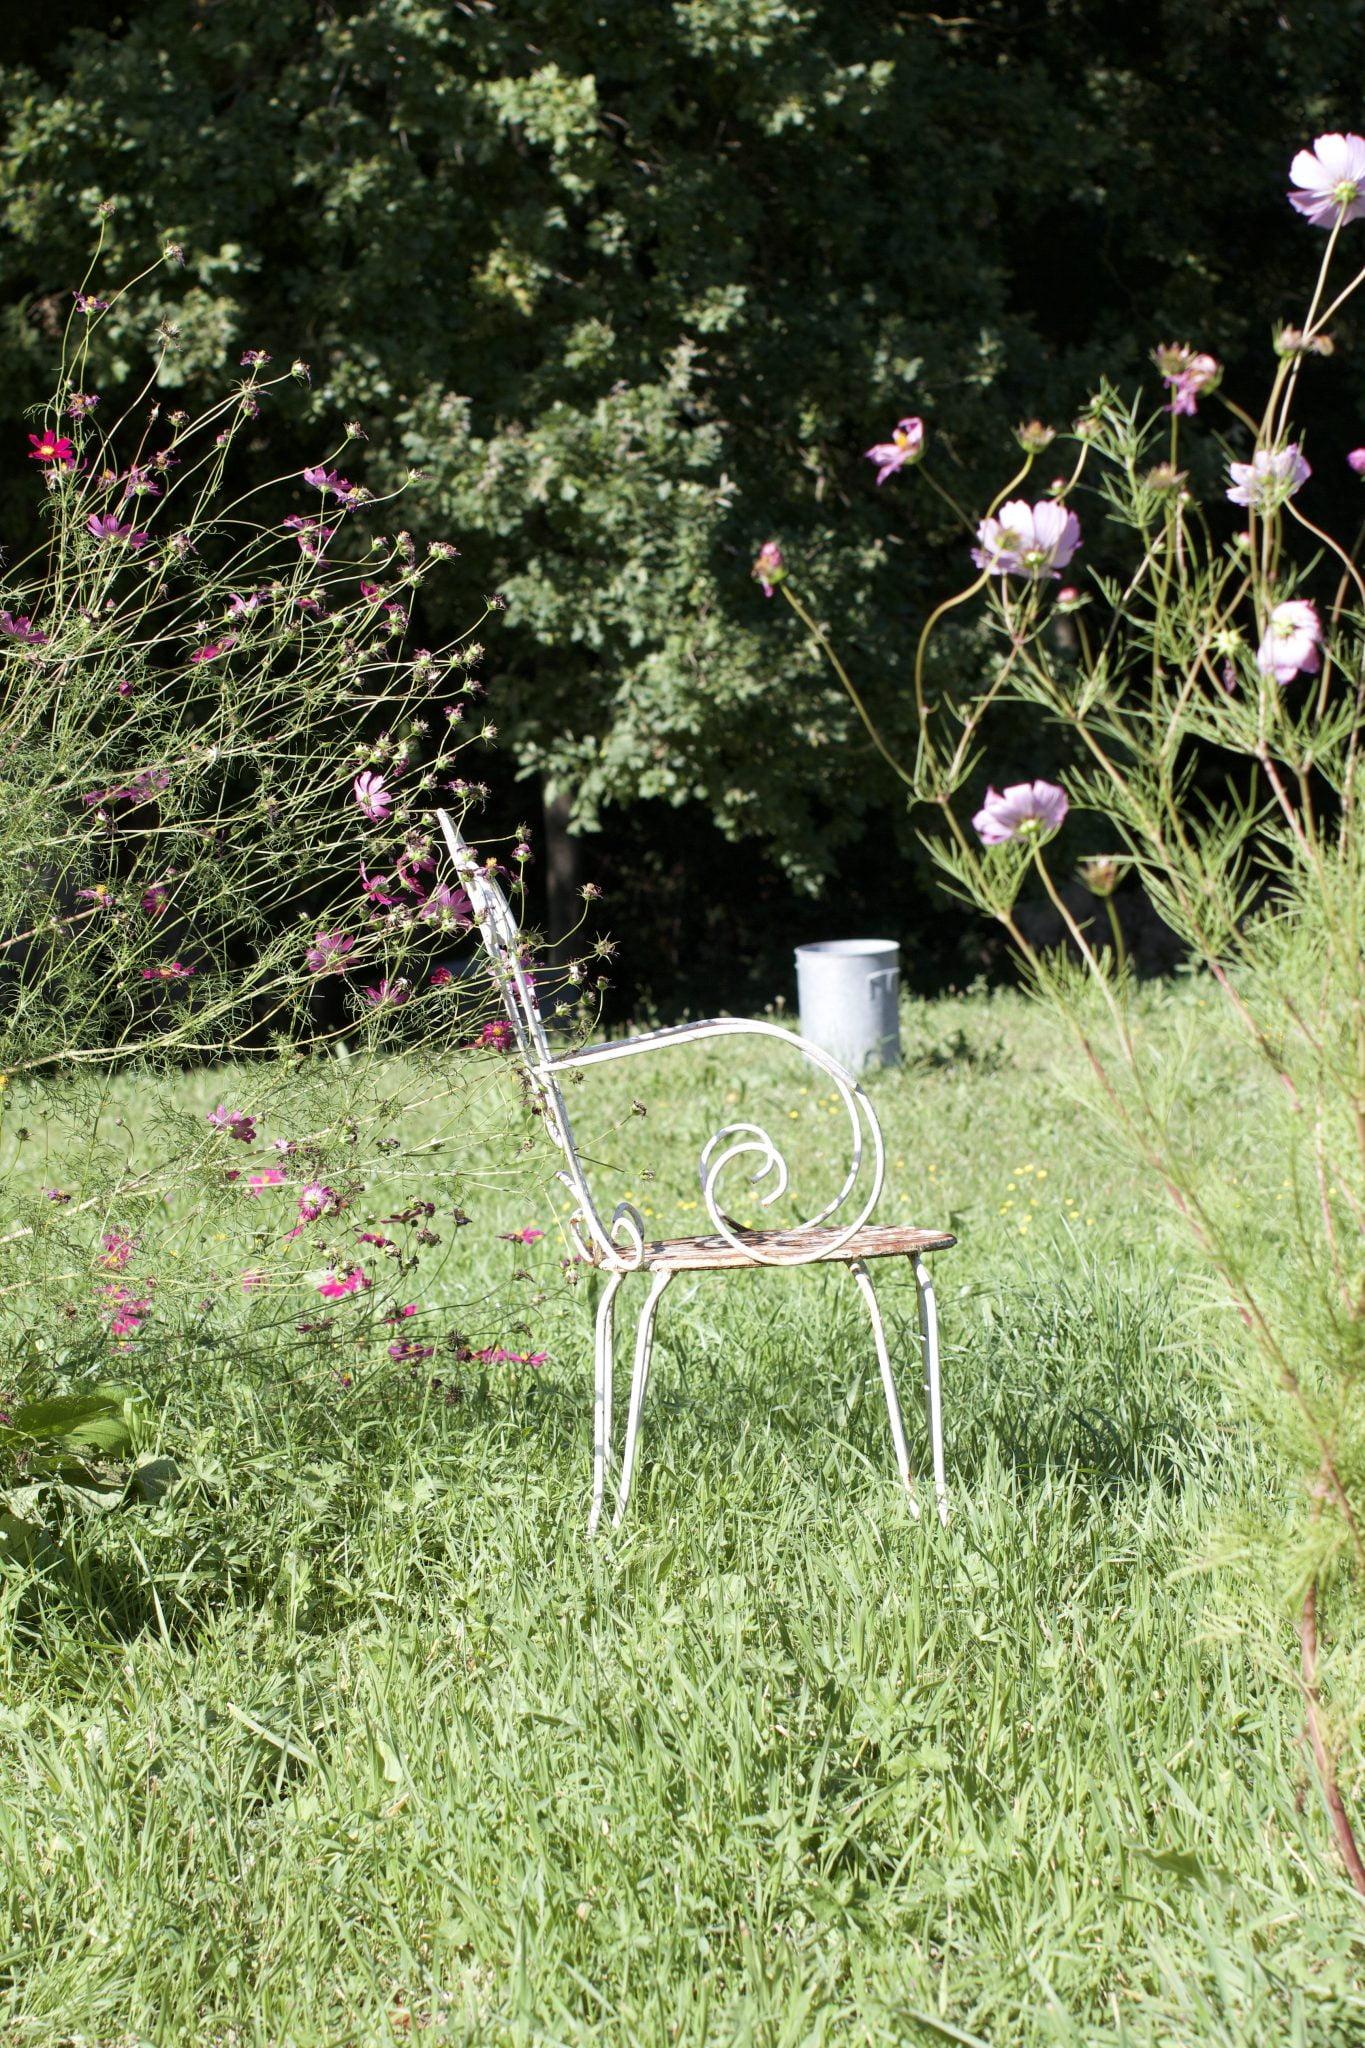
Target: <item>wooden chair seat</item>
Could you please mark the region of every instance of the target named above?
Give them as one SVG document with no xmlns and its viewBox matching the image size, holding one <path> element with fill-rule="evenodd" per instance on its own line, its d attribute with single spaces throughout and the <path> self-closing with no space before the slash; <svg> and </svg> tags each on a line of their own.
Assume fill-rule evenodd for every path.
<svg viewBox="0 0 1365 2048">
<path fill-rule="evenodd" d="M 895 1255 L 911 1256 L 951 1248 L 957 1240 L 949 1233 L 908 1226 L 867 1225 L 848 1236 L 836 1228 L 820 1228 L 799 1232 L 772 1230 L 743 1232 L 745 1242 L 753 1244 L 762 1257 L 754 1260 L 719 1235 L 645 1242 L 643 1263 L 645 1270 L 686 1270 L 761 1269 L 763 1265 L 816 1263 L 830 1261 L 849 1263 Z"/>
</svg>

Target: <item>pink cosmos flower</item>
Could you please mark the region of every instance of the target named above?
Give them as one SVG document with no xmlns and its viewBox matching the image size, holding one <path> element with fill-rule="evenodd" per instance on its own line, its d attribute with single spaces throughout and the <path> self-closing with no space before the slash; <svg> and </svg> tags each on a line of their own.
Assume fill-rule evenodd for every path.
<svg viewBox="0 0 1365 2048">
<path fill-rule="evenodd" d="M 1347 464 L 1356 476 L 1365 476 L 1365 447 L 1350 450 L 1346 458 Z M 27 623 L 25 620 L 19 623 Z"/>
<path fill-rule="evenodd" d="M 919 460 L 923 453 L 924 441 L 923 421 L 917 417 L 906 417 L 899 421 L 889 441 L 874 445 L 866 451 L 865 458 L 879 465 L 875 483 L 879 486 L 891 475 Z"/>
<path fill-rule="evenodd" d="M 263 349 L 247 349 L 240 357 L 240 367 L 261 367 L 269 363 L 271 359 L 270 352 Z"/>
<path fill-rule="evenodd" d="M 1222 367 L 1212 355 L 1193 350 L 1189 344 L 1162 344 L 1153 353 L 1153 358 L 1172 396 L 1167 411 L 1174 415 L 1194 416 L 1198 399 L 1214 390 L 1221 379 Z"/>
<path fill-rule="evenodd" d="M 175 960 L 150 968 L 144 968 L 141 972 L 141 977 L 144 981 L 171 982 L 187 979 L 193 976 L 197 971 L 194 966 Z"/>
<path fill-rule="evenodd" d="M 393 799 L 382 775 L 366 770 L 356 777 L 353 784 L 354 800 L 363 813 L 375 822 L 382 822 L 389 816 Z"/>
<path fill-rule="evenodd" d="M 298 1205 L 300 1218 L 305 1222 L 314 1222 L 326 1215 L 338 1213 L 342 1205 L 336 1193 L 331 1187 L 321 1183 L 312 1182 L 305 1185 L 301 1191 Z"/>
<path fill-rule="evenodd" d="M 238 618 L 251 616 L 261 607 L 268 595 L 268 590 L 258 589 L 244 595 L 233 593 L 228 606 L 229 617 Z"/>
<path fill-rule="evenodd" d="M 191 664 L 200 664 L 215 660 L 230 650 L 236 643 L 236 636 L 228 632 L 215 642 L 211 642 L 189 653 L 188 660 Z"/>
<path fill-rule="evenodd" d="M 88 417 L 94 412 L 101 402 L 98 394 L 76 392 L 72 394 L 67 404 L 66 411 L 68 417 L 77 420 Z"/>
<path fill-rule="evenodd" d="M 351 502 L 356 488 L 336 471 L 330 471 L 320 465 L 307 468 L 302 474 L 304 482 L 325 494 L 331 492 L 343 506 Z"/>
<path fill-rule="evenodd" d="M 32 434 L 28 436 L 31 445 L 29 459 L 66 470 L 74 469 L 76 456 L 74 445 L 70 439 L 56 435 L 52 430 L 45 430 L 41 436 Z"/>
<path fill-rule="evenodd" d="M 104 1270 L 121 1271 L 127 1266 L 137 1247 L 137 1239 L 120 1231 L 106 1231 L 101 1238 L 102 1255 L 97 1262 Z"/>
<path fill-rule="evenodd" d="M 355 944 L 354 938 L 347 935 L 323 931 L 317 931 L 313 945 L 305 952 L 305 965 L 314 975 L 342 971 L 342 965 Z"/>
<path fill-rule="evenodd" d="M 365 999 L 371 1008 L 400 1007 L 409 1000 L 411 993 L 410 983 L 400 977 L 392 980 L 384 977 L 377 986 L 367 986 L 363 991 Z"/>
<path fill-rule="evenodd" d="M 417 1312 L 417 1304 L 395 1305 L 385 1317 L 386 1323 L 392 1326 L 407 1318 L 414 1316 Z"/>
<path fill-rule="evenodd" d="M 1231 462 L 1228 467 L 1232 481 L 1226 492 L 1227 499 L 1236 504 L 1265 510 L 1272 509 L 1294 495 L 1312 474 L 1310 466 L 1302 455 L 1298 444 L 1291 443 L 1281 450 L 1255 450 L 1250 464 Z"/>
<path fill-rule="evenodd" d="M 70 1194 L 57 1188 L 49 1188 L 44 1190 L 44 1199 L 59 1204 L 68 1203 L 72 1198 Z"/>
<path fill-rule="evenodd" d="M 1330 229 L 1339 221 L 1344 224 L 1365 214 L 1365 138 L 1352 134 L 1327 133 L 1318 137 L 1310 150 L 1300 150 L 1292 160 L 1289 176 L 1296 189 L 1287 194 L 1290 204 L 1314 225 Z"/>
<path fill-rule="evenodd" d="M 95 539 L 103 542 L 114 541 L 120 542 L 137 552 L 147 544 L 150 535 L 144 532 L 135 532 L 129 522 L 120 521 L 115 513 L 100 515 L 93 514 L 86 520 L 87 529 Z"/>
<path fill-rule="evenodd" d="M 388 1354 L 395 1362 L 413 1364 L 422 1362 L 434 1355 L 434 1347 L 405 1340 L 396 1340 L 388 1345 Z"/>
<path fill-rule="evenodd" d="M 538 1366 L 546 1362 L 549 1353 L 543 1351 L 525 1354 L 520 1354 L 502 1347 L 489 1347 L 474 1352 L 473 1357 L 480 1362 L 491 1364 L 514 1364 L 532 1366 Z"/>
<path fill-rule="evenodd" d="M 77 310 L 88 317 L 108 309 L 109 302 L 95 295 L 75 291 L 73 295 Z"/>
<path fill-rule="evenodd" d="M 109 1335 L 122 1338 L 136 1335 L 151 1308 L 151 1297 L 135 1297 L 128 1288 L 113 1283 L 102 1291 L 106 1307 L 111 1313 Z"/>
<path fill-rule="evenodd" d="M 536 1227 L 526 1227 L 519 1230 L 498 1234 L 502 1240 L 525 1245 L 529 1245 L 542 1239 L 545 1235 L 544 1231 Z"/>
<path fill-rule="evenodd" d="M 458 926 L 466 926 L 473 922 L 473 913 L 470 899 L 462 887 L 439 883 L 428 893 L 418 914 L 423 921 L 430 922 L 451 920 Z"/>
<path fill-rule="evenodd" d="M 240 1141 L 250 1143 L 255 1139 L 256 1114 L 227 1109 L 225 1105 L 221 1104 L 207 1114 L 206 1120 L 210 1127 Z"/>
<path fill-rule="evenodd" d="M 432 970 L 428 978 L 429 986 L 438 988 L 452 984 L 455 978 L 451 970 L 443 966 L 438 966 Z"/>
<path fill-rule="evenodd" d="M 112 908 L 115 900 L 113 893 L 109 885 L 101 883 L 91 888 L 76 891 L 77 899 L 89 901 L 99 908 Z"/>
<path fill-rule="evenodd" d="M 332 1300 L 368 1290 L 371 1284 L 361 1267 L 356 1267 L 343 1274 L 338 1274 L 333 1268 L 317 1286 L 317 1290 L 324 1299 Z"/>
<path fill-rule="evenodd" d="M 1288 600 L 1272 608 L 1257 654 L 1258 668 L 1282 687 L 1300 673 L 1316 673 L 1320 666 L 1321 625 L 1314 605 L 1308 601 Z"/>
<path fill-rule="evenodd" d="M 168 891 L 163 884 L 154 883 L 146 890 L 140 900 L 140 907 L 147 915 L 158 916 L 164 913 L 169 901 Z"/>
<path fill-rule="evenodd" d="M 1056 500 L 1042 500 L 1030 506 L 1023 500 L 1005 503 L 998 516 L 983 518 L 978 528 L 979 546 L 971 551 L 976 566 L 994 575 L 1021 575 L 1033 581 L 1055 576 L 1070 562 L 1080 544 L 1081 532 L 1077 516 Z"/>
<path fill-rule="evenodd" d="M 764 598 L 771 598 L 777 584 L 785 579 L 784 558 L 780 547 L 776 542 L 769 540 L 762 545 L 752 568 L 752 574 L 759 582 Z"/>
<path fill-rule="evenodd" d="M 394 885 L 393 879 L 384 875 L 368 876 L 361 862 L 359 871 L 362 889 L 365 895 L 375 904 L 381 908 L 391 908 L 396 906 L 398 898 L 389 892 Z"/>
<path fill-rule="evenodd" d="M 251 1173 L 248 1177 L 246 1192 L 253 1196 L 259 1196 L 265 1189 L 283 1184 L 285 1177 L 284 1170 L 276 1165 Z"/>
<path fill-rule="evenodd" d="M 494 1020 L 484 1025 L 476 1042 L 480 1047 L 490 1047 L 500 1051 L 508 1051 L 514 1042 L 515 1035 L 513 1026 L 509 1020 Z"/>
<path fill-rule="evenodd" d="M 239 1283 L 244 1293 L 249 1293 L 266 1284 L 268 1275 L 261 1269 L 249 1269 L 241 1274 Z"/>
<path fill-rule="evenodd" d="M 1068 801 L 1063 789 L 1042 780 L 1007 787 L 1003 794 L 988 786 L 981 810 L 972 819 L 973 827 L 984 845 L 1001 845 L 1021 836 L 1032 837 L 1058 829 L 1067 815 Z"/>
<path fill-rule="evenodd" d="M 45 645 L 49 636 L 36 628 L 28 614 L 14 618 L 8 610 L 0 612 L 0 634 L 28 645 Z"/>
<path fill-rule="evenodd" d="M 384 586 L 361 578 L 359 585 L 359 590 L 362 597 L 369 603 L 378 603 L 383 597 L 385 593 Z"/>
<path fill-rule="evenodd" d="M 361 1230 L 356 1232 L 357 1241 L 381 1249 L 386 1249 L 392 1246 L 394 1241 L 380 1233 L 372 1231 Z"/>
</svg>

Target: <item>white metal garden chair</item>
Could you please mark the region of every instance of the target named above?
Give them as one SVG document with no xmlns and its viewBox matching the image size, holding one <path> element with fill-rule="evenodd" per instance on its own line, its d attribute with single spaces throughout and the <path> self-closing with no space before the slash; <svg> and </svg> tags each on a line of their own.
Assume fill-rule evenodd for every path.
<svg viewBox="0 0 1365 2048">
<path fill-rule="evenodd" d="M 954 1245 L 951 1233 L 915 1227 L 869 1224 L 884 1181 L 884 1146 L 873 1107 L 858 1082 L 826 1052 L 788 1030 L 764 1022 L 726 1018 L 667 1028 L 577 1051 L 551 1052 L 515 917 L 489 865 L 483 865 L 445 812 L 436 815 L 487 950 L 538 1110 L 565 1163 L 557 1175 L 574 1197 L 570 1234 L 578 1253 L 606 1275 L 596 1312 L 593 1493 L 588 1532 L 599 1527 L 611 1461 L 614 1305 L 622 1282 L 633 1273 L 646 1274 L 649 1282 L 638 1320 L 626 1432 L 613 1521 L 619 1526 L 629 1501 L 659 1300 L 676 1273 L 837 1262 L 848 1266 L 869 1311 L 897 1464 L 913 1515 L 919 1516 L 885 1329 L 867 1265 L 870 1259 L 900 1254 L 912 1263 L 916 1284 L 935 1495 L 940 1521 L 947 1520 L 936 1303 L 925 1254 Z M 558 1077 L 664 1048 L 732 1036 L 763 1036 L 789 1044 L 831 1080 L 848 1115 L 852 1138 L 852 1161 L 839 1193 L 810 1221 L 783 1230 L 750 1230 L 733 1223 L 718 1206 L 719 1176 L 738 1158 L 755 1160 L 751 1181 L 774 1180 L 759 1206 L 778 1200 L 788 1185 L 788 1169 L 773 1139 L 758 1124 L 738 1123 L 719 1129 L 700 1153 L 701 1194 L 715 1235 L 652 1241 L 638 1209 L 622 1201 L 604 1221 L 586 1181 Z M 852 1220 L 830 1222 L 855 1196 L 870 1147 L 871 1165 L 868 1189 Z"/>
</svg>

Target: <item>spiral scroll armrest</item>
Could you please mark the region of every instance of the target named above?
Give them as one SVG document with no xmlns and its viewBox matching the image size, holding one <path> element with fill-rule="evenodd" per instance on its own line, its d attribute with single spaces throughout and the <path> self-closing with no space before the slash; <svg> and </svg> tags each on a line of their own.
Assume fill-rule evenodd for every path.
<svg viewBox="0 0 1365 2048">
<path fill-rule="evenodd" d="M 764 1208 L 779 1199 L 789 1185 L 789 1171 L 779 1146 L 759 1124 L 731 1124 L 716 1132 L 701 1153 L 699 1176 L 703 1201 L 716 1234 L 755 1264 L 793 1265 L 831 1256 L 828 1237 L 804 1252 L 791 1242 L 822 1228 L 851 1202 L 868 1167 L 866 1194 L 852 1219 L 834 1224 L 836 1250 L 867 1222 L 881 1193 L 885 1165 L 884 1144 L 872 1105 L 856 1079 L 827 1053 L 795 1033 L 756 1020 L 718 1019 L 661 1030 L 551 1058 L 545 1072 L 580 1070 L 648 1052 L 730 1036 L 763 1036 L 793 1047 L 832 1081 L 850 1122 L 851 1163 L 838 1193 L 818 1214 L 786 1231 L 787 1244 L 781 1252 L 765 1251 L 721 1210 L 718 1189 L 723 1172 L 740 1158 L 752 1163 L 749 1183 L 773 1182 L 759 1200 Z"/>
</svg>

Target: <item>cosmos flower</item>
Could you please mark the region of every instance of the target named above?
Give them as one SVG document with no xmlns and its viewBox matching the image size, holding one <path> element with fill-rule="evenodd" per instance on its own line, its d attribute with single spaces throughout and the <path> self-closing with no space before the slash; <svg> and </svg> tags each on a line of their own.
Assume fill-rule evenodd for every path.
<svg viewBox="0 0 1365 2048">
<path fill-rule="evenodd" d="M 353 784 L 353 793 L 355 802 L 365 815 L 375 822 L 382 822 L 389 816 L 393 799 L 382 775 L 366 770 L 356 777 Z"/>
<path fill-rule="evenodd" d="M 29 459 L 65 470 L 74 469 L 77 452 L 70 438 L 63 437 L 48 429 L 41 435 L 29 434 L 30 448 Z"/>
<path fill-rule="evenodd" d="M 919 417 L 906 417 L 899 421 L 889 441 L 875 444 L 866 451 L 865 458 L 879 465 L 875 482 L 879 487 L 887 478 L 919 460 L 923 454 L 924 442 L 924 425 Z"/>
<path fill-rule="evenodd" d="M 1282 687 L 1300 673 L 1316 673 L 1320 666 L 1321 625 L 1314 604 L 1301 600 L 1288 600 L 1272 608 L 1257 654 L 1257 666 Z"/>
<path fill-rule="evenodd" d="M 777 543 L 770 540 L 762 545 L 753 565 L 751 574 L 759 581 L 765 599 L 771 597 L 777 584 L 785 580 L 786 573 L 782 551 Z"/>
<path fill-rule="evenodd" d="M 312 974 L 320 974 L 341 971 L 343 963 L 354 947 L 355 941 L 353 937 L 344 934 L 322 931 L 317 931 L 313 945 L 305 952 L 305 965 Z"/>
<path fill-rule="evenodd" d="M 1365 138 L 1352 134 L 1329 133 L 1319 136 L 1310 149 L 1300 150 L 1292 160 L 1289 176 L 1296 189 L 1287 194 L 1290 204 L 1314 225 L 1330 229 L 1339 221 L 1344 224 L 1365 214 Z"/>
<path fill-rule="evenodd" d="M 1030 507 L 1024 500 L 1004 503 L 998 516 L 983 518 L 978 528 L 978 546 L 971 551 L 976 566 L 995 576 L 1020 575 L 1033 581 L 1055 576 L 1070 562 L 1082 540 L 1077 516 L 1055 500 L 1042 500 Z"/>
<path fill-rule="evenodd" d="M 983 844 L 988 846 L 1004 844 L 1021 836 L 1032 837 L 1058 829 L 1067 815 L 1068 801 L 1062 788 L 1044 781 L 1007 786 L 1003 794 L 988 786 L 981 810 L 973 817 L 972 824 Z"/>
<path fill-rule="evenodd" d="M 1232 481 L 1226 492 L 1227 498 L 1235 504 L 1265 510 L 1272 509 L 1294 495 L 1312 474 L 1310 466 L 1301 454 L 1298 444 L 1291 443 L 1281 450 L 1256 449 L 1250 464 L 1230 462 L 1228 468 Z"/>
</svg>

